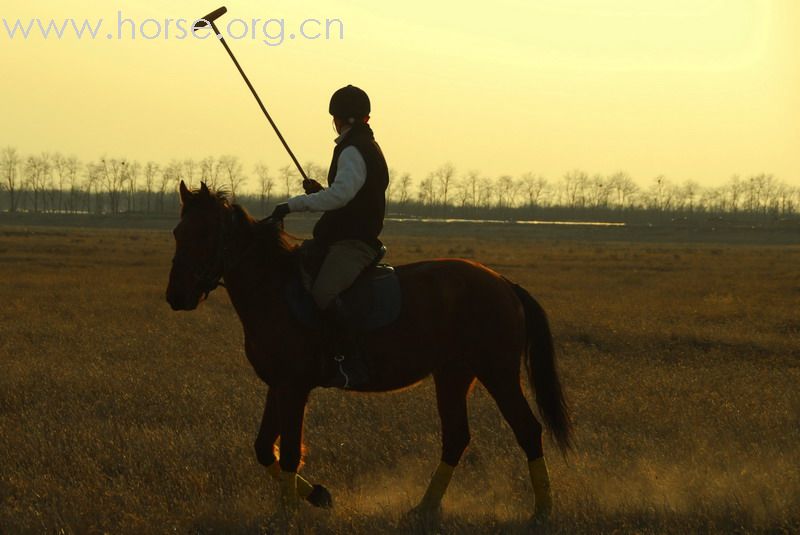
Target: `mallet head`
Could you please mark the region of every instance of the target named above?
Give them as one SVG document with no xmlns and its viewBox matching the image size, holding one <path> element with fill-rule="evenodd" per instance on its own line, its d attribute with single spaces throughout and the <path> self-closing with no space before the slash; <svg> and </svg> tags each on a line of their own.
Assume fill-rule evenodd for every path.
<svg viewBox="0 0 800 535">
<path fill-rule="evenodd" d="M 193 27 L 195 30 L 198 29 L 207 27 L 227 12 L 227 8 L 223 6 L 201 18 L 196 21 Z"/>
</svg>

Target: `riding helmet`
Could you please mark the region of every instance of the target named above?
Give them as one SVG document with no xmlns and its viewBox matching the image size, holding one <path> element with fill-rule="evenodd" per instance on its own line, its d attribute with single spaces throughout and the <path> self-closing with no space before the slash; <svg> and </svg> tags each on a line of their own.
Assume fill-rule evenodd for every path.
<svg viewBox="0 0 800 535">
<path fill-rule="evenodd" d="M 336 91 L 331 98 L 329 108 L 329 113 L 335 117 L 345 120 L 351 124 L 368 116 L 371 110 L 370 100 L 366 92 L 359 88 L 352 85 L 349 85 Z"/>
</svg>

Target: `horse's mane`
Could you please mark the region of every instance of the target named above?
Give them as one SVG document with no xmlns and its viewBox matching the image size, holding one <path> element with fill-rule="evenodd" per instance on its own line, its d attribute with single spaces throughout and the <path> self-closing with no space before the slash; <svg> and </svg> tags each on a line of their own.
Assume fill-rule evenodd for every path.
<svg viewBox="0 0 800 535">
<path fill-rule="evenodd" d="M 248 221 L 257 250 L 259 255 L 280 268 L 284 273 L 296 271 L 297 265 L 295 258 L 300 239 L 283 231 L 283 222 L 276 222 L 268 218 L 258 221 L 252 218 L 242 206 L 235 204 L 231 207 Z"/>
<path fill-rule="evenodd" d="M 227 191 L 220 189 L 215 190 L 201 189 L 192 192 L 192 198 L 183 204 L 181 210 L 181 218 L 189 210 L 196 208 L 215 208 L 231 213 L 232 221 L 238 231 L 247 233 L 252 240 L 253 246 L 247 252 L 275 266 L 283 273 L 287 273 L 296 270 L 295 253 L 301 240 L 289 234 L 283 230 L 282 222 L 276 222 L 270 219 L 257 220 L 251 216 L 244 207 L 229 200 Z"/>
<path fill-rule="evenodd" d="M 183 200 L 181 207 L 180 217 L 183 218 L 186 213 L 194 209 L 217 207 L 227 209 L 231 207 L 231 203 L 228 199 L 228 191 L 221 189 L 215 191 L 211 191 L 207 189 L 192 190 L 191 196 Z"/>
</svg>

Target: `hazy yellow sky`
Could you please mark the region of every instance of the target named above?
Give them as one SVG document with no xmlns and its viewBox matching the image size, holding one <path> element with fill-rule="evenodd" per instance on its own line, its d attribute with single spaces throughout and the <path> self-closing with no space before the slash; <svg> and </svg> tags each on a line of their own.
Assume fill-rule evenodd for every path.
<svg viewBox="0 0 800 535">
<path fill-rule="evenodd" d="M 299 158 L 328 164 L 334 134 L 326 109 L 330 93 L 349 82 L 367 89 L 373 100 L 372 124 L 392 167 L 420 177 L 443 162 L 493 175 L 535 172 L 554 178 L 574 168 L 604 173 L 627 169 L 641 184 L 662 173 L 675 180 L 694 179 L 704 185 L 720 184 L 734 173 L 772 172 L 788 183 L 800 186 L 800 1 L 790 0 L 495 0 L 491 2 L 402 2 L 294 0 L 228 2 L 226 19 L 283 18 L 285 40 L 280 46 L 266 46 L 259 24 L 256 39 L 228 40 Z M 14 145 L 24 152 L 59 151 L 86 159 L 107 155 L 155 161 L 229 153 L 242 157 L 249 171 L 258 159 L 276 169 L 290 162 L 221 46 L 213 40 L 155 38 L 116 39 L 118 11 L 140 25 L 145 19 L 196 18 L 218 7 L 217 0 L 113 2 L 3 0 L 0 16 L 11 26 L 16 19 L 49 18 L 105 19 L 98 40 L 49 37 L 9 38 L 0 20 L 0 119 L 0 145 Z M 306 18 L 342 20 L 344 39 L 288 39 Z M 278 34 L 278 23 L 268 26 L 271 35 Z"/>
</svg>

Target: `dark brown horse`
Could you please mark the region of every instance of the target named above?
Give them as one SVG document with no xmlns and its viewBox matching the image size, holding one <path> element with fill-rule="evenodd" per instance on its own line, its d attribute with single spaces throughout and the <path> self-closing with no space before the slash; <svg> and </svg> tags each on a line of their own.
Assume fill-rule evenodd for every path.
<svg viewBox="0 0 800 535">
<path fill-rule="evenodd" d="M 570 445 L 570 420 L 556 369 L 552 339 L 545 312 L 527 292 L 483 265 L 464 260 L 442 259 L 397 266 L 403 297 L 403 310 L 395 323 L 364 335 L 361 345 L 372 362 L 372 379 L 359 390 L 370 392 L 392 391 L 412 385 L 433 374 L 442 430 L 442 459 L 417 509 L 425 513 L 438 509 L 451 476 L 470 440 L 467 416 L 467 396 L 476 378 L 484 385 L 498 405 L 528 459 L 537 516 L 546 516 L 552 507 L 549 480 L 543 454 L 542 429 L 524 397 L 520 382 L 520 363 L 524 361 L 541 417 L 562 450 Z M 319 506 L 331 503 L 323 487 L 313 486 L 296 473 L 300 463 L 304 411 L 310 391 L 325 381 L 323 364 L 330 355 L 320 336 L 313 336 L 292 317 L 284 299 L 283 286 L 296 268 L 295 246 L 279 225 L 270 221 L 255 222 L 239 205 L 231 205 L 222 194 L 210 192 L 204 183 L 199 191 L 191 192 L 181 183 L 181 221 L 174 230 L 176 250 L 165 297 L 174 310 L 193 310 L 222 280 L 244 328 L 246 355 L 258 375 L 269 387 L 262 422 L 255 444 L 257 458 L 281 484 L 283 504 L 294 509 L 301 497 Z"/>
</svg>

